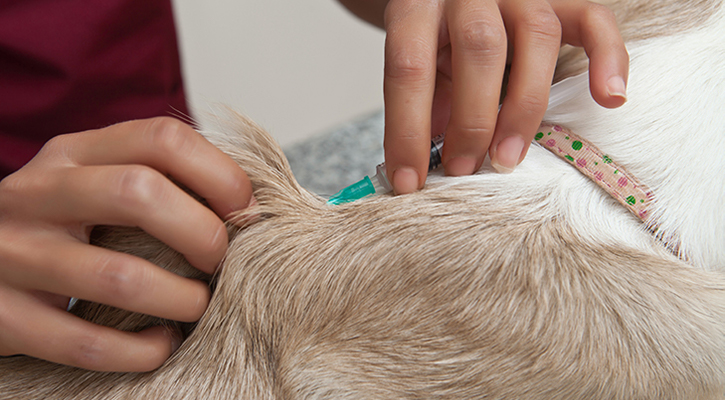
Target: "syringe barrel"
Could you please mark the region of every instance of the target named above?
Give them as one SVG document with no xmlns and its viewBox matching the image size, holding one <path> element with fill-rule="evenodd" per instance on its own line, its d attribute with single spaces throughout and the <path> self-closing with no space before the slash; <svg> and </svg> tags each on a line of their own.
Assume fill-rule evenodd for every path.
<svg viewBox="0 0 725 400">
<path fill-rule="evenodd" d="M 444 134 L 440 134 L 432 139 L 431 142 L 430 156 L 428 170 L 429 172 L 435 169 L 442 164 L 442 151 L 444 136 Z"/>
<path fill-rule="evenodd" d="M 441 165 L 442 159 L 442 149 L 444 137 L 444 134 L 440 134 L 431 140 L 431 145 L 429 162 L 428 171 L 431 171 Z M 376 166 L 376 173 L 373 177 L 374 182 L 377 182 L 376 188 L 376 192 L 382 193 L 386 193 L 393 190 L 392 184 L 387 178 L 385 163 L 382 163 Z"/>
</svg>

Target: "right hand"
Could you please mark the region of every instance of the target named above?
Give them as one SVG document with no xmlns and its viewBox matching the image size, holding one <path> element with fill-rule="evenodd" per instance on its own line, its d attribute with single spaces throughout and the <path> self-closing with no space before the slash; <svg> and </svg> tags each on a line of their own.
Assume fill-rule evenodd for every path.
<svg viewBox="0 0 725 400">
<path fill-rule="evenodd" d="M 589 57 L 590 89 L 593 98 L 604 107 L 615 108 L 625 104 L 629 57 L 613 13 L 603 6 L 587 0 L 388 0 L 384 14 L 384 26 L 387 31 L 384 87 L 385 107 L 385 157 L 388 176 L 397 194 L 410 193 L 421 188 L 426 180 L 430 149 L 430 137 L 446 132 L 441 161 L 448 176 L 470 175 L 479 170 L 488 153 L 492 166 L 499 172 L 510 173 L 523 160 L 545 114 L 560 46 L 564 43 L 583 47 Z M 501 89 L 507 64 L 510 68 L 505 97 L 499 107 Z M 369 1 L 374 6 L 382 1 Z"/>
<path fill-rule="evenodd" d="M 523 160 L 544 116 L 560 47 L 563 43 L 583 47 L 589 58 L 590 92 L 595 101 L 604 107 L 617 108 L 626 102 L 626 82 L 628 78 L 629 57 L 613 13 L 604 6 L 587 0 L 339 0 L 356 15 L 386 30 L 384 94 L 385 100 L 385 159 L 388 176 L 397 194 L 410 193 L 422 187 L 426 179 L 430 152 L 430 139 L 444 132 L 446 136 L 441 160 L 447 175 L 470 175 L 479 169 L 488 153 L 493 167 L 500 172 L 511 172 Z M 507 64 L 511 67 L 505 95 L 499 111 L 501 89 Z"/>
<path fill-rule="evenodd" d="M 181 277 L 140 258 L 89 245 L 89 236 L 94 225 L 138 226 L 183 254 L 192 265 L 207 273 L 213 273 L 227 250 L 228 238 L 222 219 L 230 213 L 248 207 L 252 194 L 251 182 L 239 166 L 190 127 L 172 118 L 156 118 L 122 123 L 103 129 L 59 136 L 48 142 L 32 161 L 0 182 L 0 356 L 22 354 L 85 369 L 105 371 L 148 371 L 159 367 L 180 344 L 176 335 L 161 327 L 152 327 L 137 333 L 124 332 L 93 324 L 66 312 L 69 297 L 74 297 L 171 320 L 193 322 L 201 317 L 209 303 L 210 291 L 206 283 Z M 206 199 L 214 211 L 209 210 L 175 185 L 167 176 L 171 176 Z"/>
</svg>

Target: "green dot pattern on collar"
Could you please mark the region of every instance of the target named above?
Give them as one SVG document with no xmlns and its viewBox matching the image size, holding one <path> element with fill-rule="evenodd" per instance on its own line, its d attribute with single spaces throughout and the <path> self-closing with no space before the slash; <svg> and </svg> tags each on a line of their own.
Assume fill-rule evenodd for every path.
<svg viewBox="0 0 725 400">
<path fill-rule="evenodd" d="M 559 125 L 542 124 L 535 136 L 537 143 L 572 165 L 606 191 L 644 222 L 649 217 L 648 210 L 653 200 L 652 192 L 644 185 L 620 166 L 610 157 L 598 149 L 584 138 Z"/>
</svg>

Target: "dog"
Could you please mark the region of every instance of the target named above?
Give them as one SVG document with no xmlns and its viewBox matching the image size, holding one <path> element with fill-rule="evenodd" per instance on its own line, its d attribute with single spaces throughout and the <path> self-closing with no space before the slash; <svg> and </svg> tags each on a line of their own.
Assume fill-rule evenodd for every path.
<svg viewBox="0 0 725 400">
<path fill-rule="evenodd" d="M 106 373 L 81 370 L 21 356 L 0 359 L 0 399 L 244 399 L 481 398 L 504 399 L 723 399 L 725 395 L 725 209 L 725 117 L 725 8 L 721 0 L 611 1 L 631 57 L 628 103 L 615 111 L 596 106 L 588 92 L 585 57 L 579 49 L 563 48 L 545 121 L 569 129 L 608 155 L 649 189 L 651 205 L 641 221 L 591 180 L 543 146 L 535 145 L 514 173 L 500 176 L 487 163 L 475 175 L 455 178 L 432 172 L 423 191 L 404 196 L 377 196 L 334 207 L 297 184 L 281 150 L 265 132 L 245 118 L 233 115 L 219 116 L 220 127 L 205 136 L 244 167 L 253 184 L 257 205 L 238 214 L 229 225 L 230 246 L 219 274 L 211 278 L 194 269 L 180 255 L 138 229 L 97 226 L 92 241 L 98 245 L 140 256 L 184 276 L 208 280 L 214 289 L 210 307 L 194 327 L 81 301 L 71 312 L 95 323 L 131 331 L 163 323 L 189 333 L 181 347 L 161 368 L 149 373 Z"/>
</svg>

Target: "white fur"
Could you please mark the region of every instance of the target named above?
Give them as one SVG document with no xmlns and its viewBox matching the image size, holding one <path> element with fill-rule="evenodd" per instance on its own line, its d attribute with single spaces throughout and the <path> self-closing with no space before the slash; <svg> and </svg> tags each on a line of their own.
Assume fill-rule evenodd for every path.
<svg viewBox="0 0 725 400">
<path fill-rule="evenodd" d="M 545 119 L 565 126 L 594 144 L 653 190 L 655 200 L 648 224 L 660 227 L 656 234 L 663 240 L 657 240 L 647 227 L 601 189 L 568 164 L 538 145 L 532 146 L 527 157 L 512 175 L 497 175 L 486 165 L 476 176 L 456 179 L 452 184 L 473 182 L 483 191 L 505 197 L 532 197 L 545 193 L 547 198 L 535 212 L 560 215 L 583 237 L 596 237 L 619 244 L 661 252 L 665 242 L 679 249 L 679 256 L 700 269 L 725 271 L 725 87 L 725 8 L 720 8 L 704 27 L 674 36 L 647 39 L 629 46 L 631 62 L 627 104 L 617 109 L 605 109 L 594 102 L 589 92 L 587 73 L 560 82 L 552 88 L 549 107 Z M 440 181 L 437 175 L 429 177 L 430 185 Z"/>
</svg>

